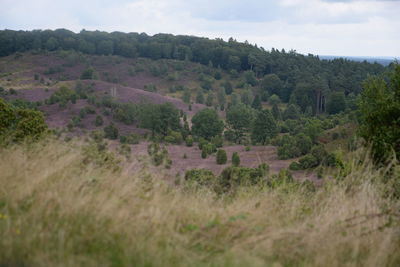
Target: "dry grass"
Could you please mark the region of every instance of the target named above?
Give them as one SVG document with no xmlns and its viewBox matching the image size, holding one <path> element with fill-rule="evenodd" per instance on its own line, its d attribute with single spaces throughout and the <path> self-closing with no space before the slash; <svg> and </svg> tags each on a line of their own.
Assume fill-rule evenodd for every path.
<svg viewBox="0 0 400 267">
<path fill-rule="evenodd" d="M 121 172 L 114 173 L 92 165 L 84 165 L 80 145 L 63 143 L 51 140 L 34 146 L 20 146 L 0 150 L 0 266 L 224 266 L 400 266 L 400 247 L 399 206 L 398 201 L 383 197 L 383 187 L 380 182 L 381 172 L 372 169 L 368 163 L 360 165 L 349 163 L 347 167 L 347 176 L 341 183 L 329 183 L 315 192 L 309 192 L 286 184 L 274 189 L 247 188 L 242 190 L 234 197 L 219 197 L 207 190 L 190 191 L 163 183 L 155 174 L 151 175 L 140 169 L 134 176 Z"/>
</svg>

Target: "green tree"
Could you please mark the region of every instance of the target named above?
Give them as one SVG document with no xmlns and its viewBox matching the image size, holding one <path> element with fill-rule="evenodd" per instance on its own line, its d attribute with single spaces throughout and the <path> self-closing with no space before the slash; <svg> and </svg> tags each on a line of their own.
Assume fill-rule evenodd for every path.
<svg viewBox="0 0 400 267">
<path fill-rule="evenodd" d="M 211 92 L 209 92 L 207 96 L 206 103 L 207 106 L 211 107 L 213 105 L 214 99 L 214 94 Z"/>
<path fill-rule="evenodd" d="M 226 164 L 227 160 L 227 155 L 225 150 L 221 149 L 220 148 L 217 152 L 216 159 L 216 163 L 220 165 Z"/>
<path fill-rule="evenodd" d="M 234 133 L 234 142 L 240 142 L 244 135 L 250 131 L 254 117 L 254 114 L 252 109 L 246 105 L 242 104 L 238 104 L 230 107 L 227 111 L 226 120 L 230 129 Z"/>
<path fill-rule="evenodd" d="M 282 113 L 280 109 L 277 104 L 274 104 L 272 107 L 271 112 L 273 116 L 276 121 L 281 120 L 282 120 Z"/>
<path fill-rule="evenodd" d="M 281 100 L 279 96 L 275 94 L 274 94 L 270 96 L 269 99 L 269 104 L 272 105 L 276 105 L 280 104 Z"/>
<path fill-rule="evenodd" d="M 215 110 L 206 108 L 198 112 L 193 116 L 192 121 L 192 133 L 197 136 L 202 137 L 209 140 L 213 137 L 221 134 L 223 130 L 224 126 L 223 122 L 219 118 L 217 113 Z"/>
<path fill-rule="evenodd" d="M 262 108 L 261 100 L 259 95 L 256 95 L 254 99 L 252 104 L 252 108 L 256 109 L 257 110 L 261 110 Z"/>
<path fill-rule="evenodd" d="M 359 105 L 360 113 L 360 120 L 359 133 L 368 143 L 372 145 L 372 155 L 376 163 L 384 163 L 388 158 L 393 149 L 399 159 L 400 157 L 400 65 L 396 64 L 390 74 L 390 81 L 386 82 L 383 78 L 373 77 L 366 80 L 363 85 L 364 89 L 361 94 L 361 99 Z"/>
<path fill-rule="evenodd" d="M 189 88 L 185 88 L 184 93 L 183 91 L 182 99 L 184 103 L 189 104 L 191 100 L 191 92 Z"/>
<path fill-rule="evenodd" d="M 284 121 L 285 120 L 291 119 L 296 120 L 300 118 L 300 112 L 296 105 L 292 104 L 290 104 L 286 109 L 283 114 Z"/>
<path fill-rule="evenodd" d="M 240 164 L 240 158 L 238 153 L 237 152 L 233 152 L 232 157 L 232 165 L 236 167 L 238 167 Z"/>
<path fill-rule="evenodd" d="M 275 94 L 281 97 L 283 88 L 283 83 L 279 77 L 275 74 L 267 74 L 269 75 L 265 75 L 261 82 L 261 88 L 265 91 L 267 91 L 270 95 Z"/>
<path fill-rule="evenodd" d="M 253 142 L 258 143 L 260 143 L 264 145 L 267 144 L 270 139 L 276 136 L 278 132 L 278 128 L 274 118 L 273 117 L 269 110 L 265 110 L 258 112 L 256 119 L 254 121 L 251 139 L 252 137 Z"/>
<path fill-rule="evenodd" d="M 329 114 L 336 114 L 346 109 L 346 103 L 345 96 L 343 92 L 333 92 L 329 98 L 328 102 L 327 103 L 326 109 Z"/>
<path fill-rule="evenodd" d="M 201 89 L 199 89 L 196 96 L 196 103 L 203 104 L 204 104 L 204 95 Z"/>
</svg>

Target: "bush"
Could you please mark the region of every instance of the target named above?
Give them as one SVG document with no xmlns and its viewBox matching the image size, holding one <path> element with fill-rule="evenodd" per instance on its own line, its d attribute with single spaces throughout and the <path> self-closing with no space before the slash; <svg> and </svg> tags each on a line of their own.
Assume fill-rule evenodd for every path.
<svg viewBox="0 0 400 267">
<path fill-rule="evenodd" d="M 211 143 L 216 147 L 219 148 L 223 147 L 223 139 L 222 137 L 218 135 L 219 136 L 216 136 L 211 139 Z"/>
<path fill-rule="evenodd" d="M 103 120 L 102 116 L 98 115 L 97 115 L 94 123 L 96 127 L 97 126 L 102 126 L 103 124 Z"/>
<path fill-rule="evenodd" d="M 186 146 L 191 147 L 193 146 L 193 137 L 192 136 L 188 136 L 186 139 Z"/>
<path fill-rule="evenodd" d="M 222 165 L 222 164 L 226 164 L 227 160 L 227 155 L 225 150 L 220 149 L 217 151 L 216 160 L 217 164 Z"/>
<path fill-rule="evenodd" d="M 183 140 L 182 134 L 179 132 L 170 130 L 168 135 L 164 138 L 165 141 L 172 144 L 181 144 Z"/>
<path fill-rule="evenodd" d="M 203 159 L 207 158 L 208 154 L 206 150 L 202 150 L 201 152 L 201 156 Z"/>
<path fill-rule="evenodd" d="M 306 169 L 313 168 L 318 166 L 320 162 L 315 156 L 311 154 L 307 154 L 307 155 L 303 157 L 299 160 L 299 164 L 302 169 Z"/>
<path fill-rule="evenodd" d="M 216 178 L 214 175 L 211 170 L 205 169 L 194 169 L 186 171 L 185 176 L 185 181 L 199 185 L 204 186 L 209 186 L 216 182 Z"/>
<path fill-rule="evenodd" d="M 238 153 L 236 152 L 235 151 L 232 155 L 232 165 L 236 167 L 238 167 L 240 164 L 240 158 Z"/>
<path fill-rule="evenodd" d="M 120 136 L 120 141 L 121 143 L 132 144 L 138 144 L 140 140 L 140 135 L 133 133 L 130 134 L 126 136 Z"/>
<path fill-rule="evenodd" d="M 301 165 L 297 162 L 293 161 L 295 162 L 293 162 L 289 165 L 289 169 L 295 171 L 300 170 L 302 169 Z"/>
<path fill-rule="evenodd" d="M 111 122 L 111 124 L 105 127 L 104 130 L 104 134 L 105 138 L 111 139 L 114 140 L 118 138 L 118 130 Z"/>
<path fill-rule="evenodd" d="M 4 141 L 7 140 L 18 142 L 29 139 L 30 140 L 36 140 L 46 133 L 48 128 L 45 122 L 45 120 L 42 112 L 24 108 L 16 108 L 11 105 L 0 98 L 0 139 Z"/>
</svg>

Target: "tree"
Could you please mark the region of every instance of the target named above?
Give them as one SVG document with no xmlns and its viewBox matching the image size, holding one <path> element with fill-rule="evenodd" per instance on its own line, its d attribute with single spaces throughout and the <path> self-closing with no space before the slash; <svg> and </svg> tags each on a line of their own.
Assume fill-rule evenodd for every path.
<svg viewBox="0 0 400 267">
<path fill-rule="evenodd" d="M 226 101 L 225 90 L 221 88 L 218 91 L 218 96 L 217 94 L 218 100 L 218 102 L 221 107 L 224 107 L 226 103 Z"/>
<path fill-rule="evenodd" d="M 275 94 L 274 94 L 270 96 L 269 99 L 269 104 L 272 105 L 276 105 L 280 104 L 281 100 L 279 96 Z"/>
<path fill-rule="evenodd" d="M 333 92 L 329 98 L 326 109 L 329 114 L 336 114 L 346 109 L 346 103 L 345 96 L 343 92 Z"/>
<path fill-rule="evenodd" d="M 276 121 L 281 120 L 282 120 L 282 115 L 281 111 L 278 106 L 279 105 L 275 104 L 272 107 L 271 112 L 273 116 Z"/>
<path fill-rule="evenodd" d="M 191 92 L 189 88 L 186 88 L 183 93 L 182 98 L 183 102 L 187 104 L 189 104 L 191 100 Z"/>
<path fill-rule="evenodd" d="M 300 112 L 296 105 L 292 104 L 290 104 L 286 109 L 284 112 L 283 116 L 284 120 L 292 119 L 295 120 L 299 119 L 300 115 Z"/>
<path fill-rule="evenodd" d="M 240 158 L 238 153 L 236 152 L 235 151 L 232 155 L 232 165 L 236 167 L 238 167 L 240 164 Z"/>
<path fill-rule="evenodd" d="M 256 95 L 254 99 L 252 104 L 252 108 L 257 109 L 255 110 L 260 110 L 262 109 L 261 100 L 259 95 Z"/>
<path fill-rule="evenodd" d="M 114 50 L 113 43 L 111 40 L 104 40 L 100 42 L 97 48 L 97 53 L 103 55 L 109 55 L 113 54 Z"/>
<path fill-rule="evenodd" d="M 359 105 L 360 113 L 360 119 L 359 134 L 371 145 L 373 159 L 377 163 L 384 163 L 391 155 L 391 150 L 396 153 L 397 158 L 400 158 L 400 64 L 395 64 L 390 76 L 390 81 L 386 82 L 383 78 L 373 77 L 366 80 L 363 85 L 364 89 L 361 94 L 361 99 Z"/>
<path fill-rule="evenodd" d="M 245 71 L 243 75 L 244 75 L 244 78 L 246 83 L 251 85 L 252 86 L 258 85 L 257 84 L 257 80 L 253 71 L 249 70 L 250 71 Z"/>
<path fill-rule="evenodd" d="M 279 96 L 281 96 L 282 95 L 283 83 L 279 77 L 275 74 L 267 74 L 269 75 L 265 75 L 261 82 L 261 88 L 265 91 L 267 91 L 270 95 L 275 94 Z"/>
<path fill-rule="evenodd" d="M 217 152 L 216 159 L 216 163 L 220 165 L 225 164 L 226 164 L 227 160 L 227 155 L 225 150 L 221 149 L 220 148 Z"/>
<path fill-rule="evenodd" d="M 214 99 L 214 94 L 210 92 L 209 92 L 207 96 L 206 103 L 207 106 L 211 107 L 213 105 Z"/>
<path fill-rule="evenodd" d="M 258 113 L 256 119 L 255 119 L 252 131 L 252 135 L 251 137 L 253 141 L 253 142 L 260 143 L 264 145 L 268 143 L 268 140 L 276 136 L 278 132 L 278 128 L 274 118 L 273 117 L 269 110 L 264 110 L 259 112 Z"/>
<path fill-rule="evenodd" d="M 251 90 L 250 89 L 246 89 L 241 95 L 241 99 L 242 103 L 248 105 L 249 107 L 252 103 L 253 99 L 253 95 Z"/>
<path fill-rule="evenodd" d="M 209 140 L 213 137 L 221 134 L 223 130 L 224 126 L 222 120 L 220 120 L 216 111 L 215 110 L 206 108 L 198 112 L 193 116 L 192 121 L 192 133 L 197 136 L 202 137 Z"/>
<path fill-rule="evenodd" d="M 234 137 L 234 141 L 236 142 L 240 142 L 240 141 L 244 136 L 244 135 L 250 131 L 254 117 L 254 114 L 252 109 L 246 105 L 245 105 L 241 103 L 233 106 L 228 109 L 227 112 L 226 116 L 226 120 L 231 131 L 233 131 Z"/>
<path fill-rule="evenodd" d="M 224 87 L 225 91 L 225 92 L 227 95 L 231 95 L 233 91 L 233 89 L 232 85 L 229 81 L 225 81 L 222 85 Z"/>
<path fill-rule="evenodd" d="M 196 96 L 196 103 L 203 104 L 204 104 L 204 95 L 201 89 L 199 89 Z"/>
</svg>

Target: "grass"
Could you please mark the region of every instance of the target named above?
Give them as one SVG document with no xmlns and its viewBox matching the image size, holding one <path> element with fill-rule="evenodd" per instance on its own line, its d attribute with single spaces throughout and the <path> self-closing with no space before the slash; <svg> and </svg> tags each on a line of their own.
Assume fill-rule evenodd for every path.
<svg viewBox="0 0 400 267">
<path fill-rule="evenodd" d="M 113 171 L 87 159 L 81 144 L 72 142 L 67 144 L 56 140 L 47 140 L 35 145 L 24 145 L 0 149 L 0 266 L 269 266 L 400 266 L 400 250 L 399 201 L 386 196 L 388 188 L 380 182 L 383 171 L 374 169 L 370 163 L 359 155 L 354 156 L 355 161 L 346 163 L 343 177 L 333 182 L 326 181 L 324 186 L 314 192 L 303 188 L 284 184 L 274 189 L 266 188 L 243 188 L 234 196 L 218 196 L 206 189 L 191 190 L 180 186 L 169 185 L 145 169 L 138 168 L 137 173 L 127 173 L 123 170 Z M 399 168 L 394 166 L 394 174 L 399 174 Z"/>
</svg>

